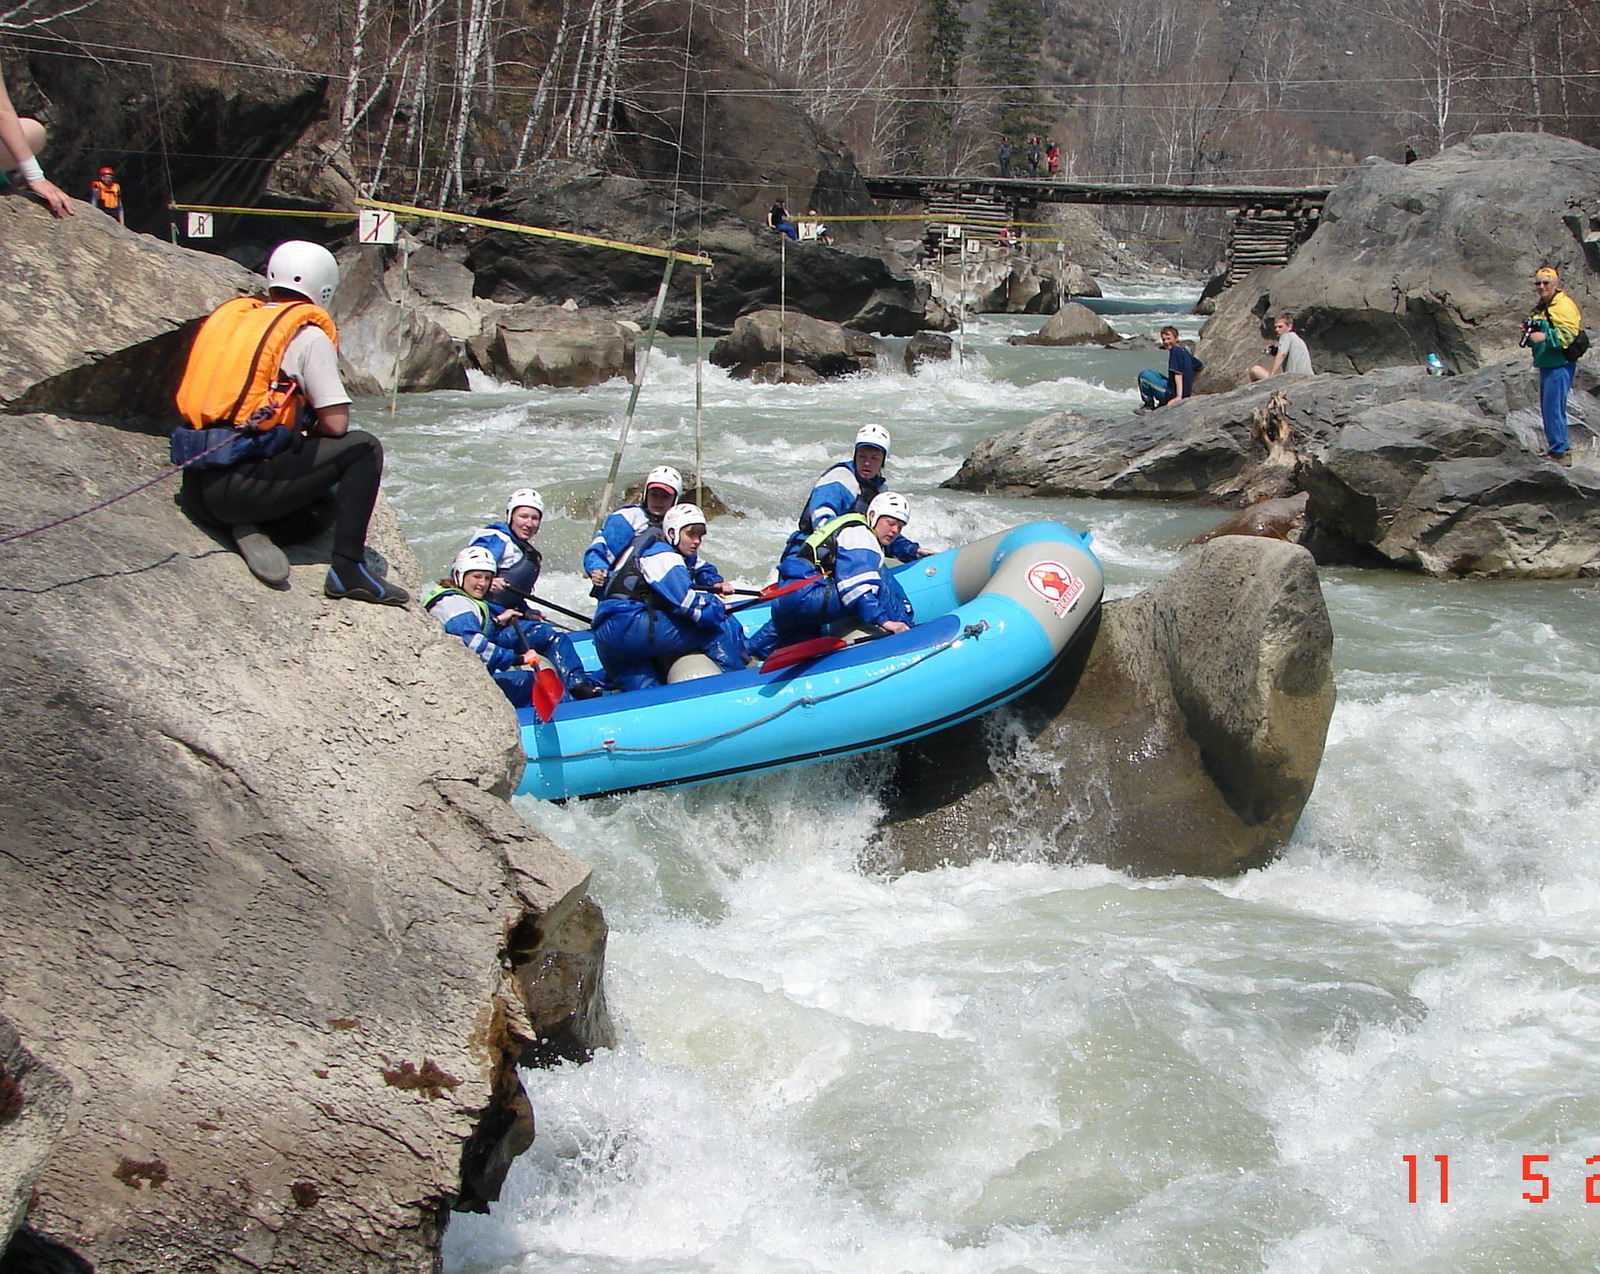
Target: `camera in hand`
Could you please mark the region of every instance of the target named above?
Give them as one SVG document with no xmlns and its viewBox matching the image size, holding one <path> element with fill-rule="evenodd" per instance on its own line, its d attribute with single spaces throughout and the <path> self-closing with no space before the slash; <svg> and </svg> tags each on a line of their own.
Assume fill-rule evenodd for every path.
<svg viewBox="0 0 1600 1274">
<path fill-rule="evenodd" d="M 1524 348 L 1528 347 L 1531 343 L 1530 339 L 1531 335 L 1536 329 L 1536 324 L 1531 321 L 1524 321 L 1521 326 L 1521 333 L 1519 341 L 1519 347 Z"/>
</svg>

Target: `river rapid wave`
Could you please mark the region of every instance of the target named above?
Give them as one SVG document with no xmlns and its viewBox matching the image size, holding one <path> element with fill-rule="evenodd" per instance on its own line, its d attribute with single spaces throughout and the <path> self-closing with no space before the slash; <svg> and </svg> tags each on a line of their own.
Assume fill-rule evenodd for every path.
<svg viewBox="0 0 1600 1274">
<path fill-rule="evenodd" d="M 1592 1271 L 1600 1242 L 1600 1073 L 1600 801 L 1592 763 L 1600 730 L 1600 591 L 1587 583 L 1447 583 L 1372 571 L 1324 570 L 1340 696 L 1318 785 L 1289 851 L 1274 865 L 1231 881 L 1136 880 L 1096 866 L 994 861 L 891 879 L 871 868 L 883 762 L 872 757 L 702 788 L 556 806 L 520 803 L 527 818 L 595 866 L 593 890 L 612 926 L 606 987 L 622 1042 L 590 1063 L 525 1074 L 539 1130 L 491 1215 L 454 1217 L 446 1239 L 446 1270 L 645 1274 L 1016 1274 L 1020 1272 L 1349 1274 Z M 1133 376 L 1159 353 L 1009 347 L 1042 319 L 993 316 L 967 328 L 962 363 L 815 386 L 751 387 L 704 367 L 704 470 L 737 516 L 713 521 L 703 552 L 743 583 L 764 581 L 810 482 L 870 419 L 894 432 L 889 480 L 912 500 L 910 535 L 936 550 L 1036 517 L 1056 517 L 1092 531 L 1115 598 L 1170 573 L 1187 539 L 1221 515 L 1154 503 L 1008 499 L 939 490 L 978 439 L 1056 408 L 1133 412 Z M 533 391 L 478 382 L 472 391 L 360 405 L 389 452 L 388 490 L 425 566 L 436 572 L 512 488 L 533 484 L 547 495 L 542 595 L 580 611 L 592 606 L 576 568 L 611 458 L 628 386 Z M 651 361 L 623 474 L 695 462 L 693 342 L 669 340 Z M 1171 314 L 1111 314 L 1124 334 L 1154 332 Z"/>
</svg>

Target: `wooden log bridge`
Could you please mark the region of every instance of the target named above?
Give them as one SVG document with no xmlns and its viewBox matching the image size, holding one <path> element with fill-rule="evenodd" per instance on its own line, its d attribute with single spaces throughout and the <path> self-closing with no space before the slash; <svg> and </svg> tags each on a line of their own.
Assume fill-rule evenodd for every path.
<svg viewBox="0 0 1600 1274">
<path fill-rule="evenodd" d="M 1095 183 L 1027 178 L 912 176 L 866 176 L 864 181 L 873 198 L 922 203 L 929 212 L 930 240 L 943 236 L 938 223 L 966 219 L 993 224 L 1034 222 L 1040 205 L 1051 203 L 1223 208 L 1232 210 L 1225 284 L 1228 288 L 1260 266 L 1286 264 L 1315 229 L 1331 187 L 1185 186 L 1127 183 Z"/>
</svg>

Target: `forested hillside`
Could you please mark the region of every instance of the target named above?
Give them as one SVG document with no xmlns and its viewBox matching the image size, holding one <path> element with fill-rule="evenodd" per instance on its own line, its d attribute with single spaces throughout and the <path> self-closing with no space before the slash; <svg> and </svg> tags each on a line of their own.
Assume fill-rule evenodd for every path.
<svg viewBox="0 0 1600 1274">
<path fill-rule="evenodd" d="M 1338 0 L 1300 8 L 1258 0 L 396 0 L 228 0 L 203 11 L 173 0 L 3 0 L 0 24 L 14 96 L 55 124 L 57 150 L 75 182 L 113 152 L 137 168 L 141 184 L 177 191 L 195 170 L 264 158 L 285 131 L 304 131 L 296 173 L 333 168 L 371 194 L 446 205 L 468 203 L 531 172 L 571 164 L 695 184 L 734 206 L 754 207 L 764 178 L 782 181 L 783 145 L 830 148 L 865 172 L 992 172 L 997 139 L 1038 134 L 1061 143 L 1064 175 L 1085 178 L 1293 184 L 1329 180 L 1369 152 L 1397 158 L 1409 142 L 1423 155 L 1475 131 L 1527 128 L 1598 140 L 1600 0 Z M 240 156 L 236 112 L 264 93 L 295 107 L 260 121 L 261 149 Z M 172 139 L 195 131 L 183 114 L 219 120 L 215 153 Z"/>
</svg>

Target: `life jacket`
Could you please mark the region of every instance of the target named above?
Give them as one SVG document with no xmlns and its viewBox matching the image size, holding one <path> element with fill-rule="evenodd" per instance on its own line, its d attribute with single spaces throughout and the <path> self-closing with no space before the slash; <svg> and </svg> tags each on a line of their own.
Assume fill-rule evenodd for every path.
<svg viewBox="0 0 1600 1274">
<path fill-rule="evenodd" d="M 645 578 L 640 563 L 640 558 L 646 548 L 655 543 L 668 543 L 660 526 L 647 526 L 617 558 L 601 598 L 624 598 L 653 607 L 659 600 L 659 596 Z"/>
<path fill-rule="evenodd" d="M 536 588 L 542 567 L 542 554 L 529 542 L 521 539 L 511 532 L 507 524 L 496 524 L 484 530 L 502 532 L 522 555 L 514 564 L 501 563 L 497 573 L 507 583 L 504 592 L 514 593 L 521 599 L 527 599 Z"/>
<path fill-rule="evenodd" d="M 840 533 L 848 527 L 856 525 L 869 527 L 867 520 L 862 514 L 852 512 L 831 519 L 804 540 L 799 553 L 824 576 L 833 576 L 837 553 L 837 539 Z"/>
<path fill-rule="evenodd" d="M 435 605 L 445 598 L 453 596 L 459 597 L 472 604 L 479 611 L 482 630 L 487 636 L 493 628 L 490 617 L 489 608 L 485 601 L 474 598 L 461 589 L 449 584 L 437 583 L 425 591 L 421 600 L 422 607 L 431 613 Z"/>
<path fill-rule="evenodd" d="M 114 181 L 108 183 L 96 178 L 91 183 L 92 189 L 98 196 L 98 206 L 107 211 L 114 211 L 118 209 L 121 203 L 121 184 Z"/>
<path fill-rule="evenodd" d="M 264 431 L 280 426 L 297 427 L 303 399 L 297 381 L 281 377 L 281 364 L 288 344 L 301 328 L 314 323 L 337 345 L 336 325 L 326 311 L 308 301 L 269 303 L 256 298 L 240 297 L 221 304 L 203 323 L 196 336 L 177 395 L 177 408 L 189 425 L 197 429 L 223 426 Z"/>
</svg>

